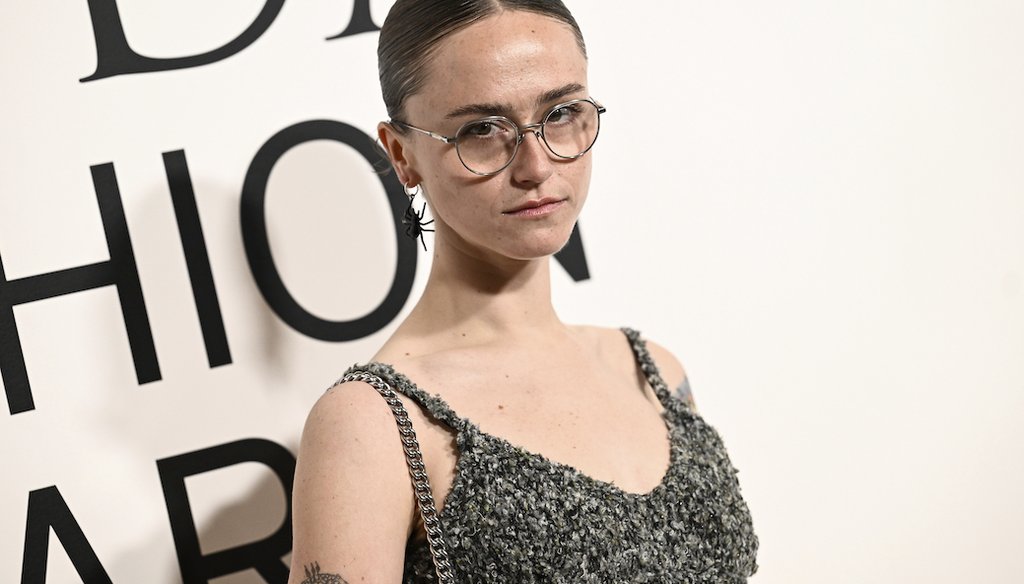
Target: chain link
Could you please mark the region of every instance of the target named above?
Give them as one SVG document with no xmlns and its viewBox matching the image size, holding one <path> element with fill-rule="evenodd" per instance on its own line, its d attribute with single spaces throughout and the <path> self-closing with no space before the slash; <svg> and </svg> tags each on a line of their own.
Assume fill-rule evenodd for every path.
<svg viewBox="0 0 1024 584">
<path fill-rule="evenodd" d="M 455 580 L 443 535 L 442 527 L 437 511 L 417 438 L 407 411 L 395 392 L 388 383 L 378 376 L 365 371 L 353 371 L 342 378 L 339 382 L 361 381 L 371 385 L 386 401 L 393 413 L 399 430 L 418 506 L 424 525 L 430 550 L 438 579 L 441 584 L 454 584 Z"/>
</svg>

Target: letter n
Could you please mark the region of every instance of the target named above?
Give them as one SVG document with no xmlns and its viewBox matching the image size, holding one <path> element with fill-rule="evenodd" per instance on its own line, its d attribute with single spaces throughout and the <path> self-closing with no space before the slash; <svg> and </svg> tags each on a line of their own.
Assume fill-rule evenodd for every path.
<svg viewBox="0 0 1024 584">
<path fill-rule="evenodd" d="M 560 263 L 574 281 L 578 282 L 590 279 L 590 275 L 585 250 L 582 241 L 578 222 L 574 227 L 573 231 L 566 245 L 555 256 L 556 260 Z"/>
</svg>

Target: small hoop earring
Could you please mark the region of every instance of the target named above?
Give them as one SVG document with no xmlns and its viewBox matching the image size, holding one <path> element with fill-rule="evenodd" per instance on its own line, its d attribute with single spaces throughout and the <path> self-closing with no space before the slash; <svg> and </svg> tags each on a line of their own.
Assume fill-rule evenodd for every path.
<svg viewBox="0 0 1024 584">
<path fill-rule="evenodd" d="M 432 220 L 425 222 L 423 220 L 427 204 L 425 201 L 421 209 L 418 213 L 413 205 L 414 199 L 422 191 L 418 184 L 411 187 L 403 185 L 404 190 L 409 199 L 409 203 L 402 218 L 402 222 L 406 227 L 405 231 L 406 235 L 414 239 L 419 239 L 425 252 L 427 249 L 423 235 L 424 232 L 434 232 L 434 230 L 426 227 L 434 222 Z"/>
</svg>

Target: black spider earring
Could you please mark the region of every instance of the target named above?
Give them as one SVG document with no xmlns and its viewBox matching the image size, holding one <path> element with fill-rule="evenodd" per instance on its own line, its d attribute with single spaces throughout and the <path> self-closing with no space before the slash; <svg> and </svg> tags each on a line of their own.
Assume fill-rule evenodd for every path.
<svg viewBox="0 0 1024 584">
<path fill-rule="evenodd" d="M 427 249 L 423 235 L 423 232 L 434 232 L 434 230 L 426 227 L 434 222 L 433 220 L 425 222 L 423 220 L 426 207 L 425 201 L 423 206 L 418 213 L 413 205 L 415 196 L 420 193 L 420 186 L 418 185 L 411 187 L 403 185 L 404 190 L 409 199 L 409 204 L 403 216 L 402 222 L 405 226 L 406 235 L 415 239 L 419 239 L 425 252 Z"/>
</svg>

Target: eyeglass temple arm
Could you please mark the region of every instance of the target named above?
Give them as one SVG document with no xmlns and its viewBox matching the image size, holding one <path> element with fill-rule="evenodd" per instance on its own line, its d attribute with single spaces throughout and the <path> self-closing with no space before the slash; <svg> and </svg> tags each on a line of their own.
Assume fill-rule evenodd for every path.
<svg viewBox="0 0 1024 584">
<path fill-rule="evenodd" d="M 455 138 L 446 136 L 433 132 L 416 127 L 406 123 L 395 120 L 391 122 L 421 133 L 450 145 L 455 141 Z"/>
</svg>

